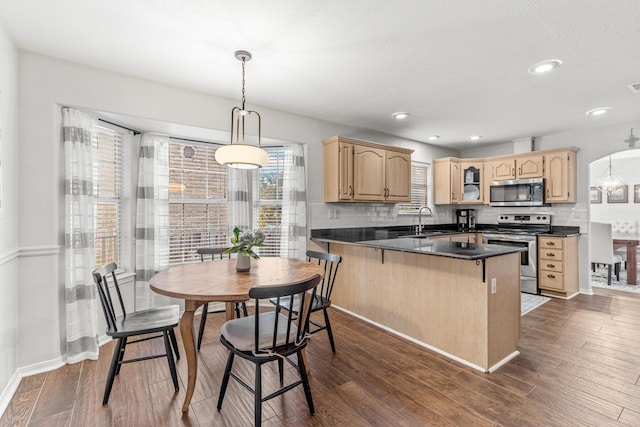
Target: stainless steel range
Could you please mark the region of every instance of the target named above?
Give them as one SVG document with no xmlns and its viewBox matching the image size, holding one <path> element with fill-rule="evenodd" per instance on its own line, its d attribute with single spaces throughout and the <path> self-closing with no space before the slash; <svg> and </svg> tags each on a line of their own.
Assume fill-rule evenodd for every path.
<svg viewBox="0 0 640 427">
<path fill-rule="evenodd" d="M 516 213 L 514 214 L 500 214 L 497 221 L 498 226 L 497 230 L 484 231 L 482 234 L 483 238 L 483 243 L 525 248 L 526 250 L 521 253 L 521 291 L 526 293 L 539 294 L 537 275 L 537 235 L 551 231 L 551 215 L 546 213 L 537 214 L 533 213 L 520 214 Z"/>
</svg>

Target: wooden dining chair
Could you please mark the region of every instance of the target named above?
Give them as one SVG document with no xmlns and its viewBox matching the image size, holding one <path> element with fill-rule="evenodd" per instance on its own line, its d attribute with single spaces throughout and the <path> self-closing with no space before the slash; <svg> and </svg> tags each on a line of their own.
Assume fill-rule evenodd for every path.
<svg viewBox="0 0 640 427">
<path fill-rule="evenodd" d="M 256 287 L 249 289 L 249 297 L 255 300 L 255 315 L 226 321 L 221 328 L 220 342 L 230 351 L 221 385 L 217 408 L 220 412 L 230 377 L 239 382 L 245 388 L 254 394 L 254 414 L 255 426 L 261 426 L 262 403 L 286 392 L 299 385 L 303 386 L 310 413 L 314 415 L 314 407 L 304 359 L 301 351 L 307 346 L 308 340 L 307 334 L 310 311 L 307 307 L 316 295 L 316 289 L 321 277 L 317 275 L 308 281 L 291 285 Z M 261 371 L 262 365 L 274 361 L 278 362 L 280 377 L 280 388 L 266 397 L 262 397 L 262 386 Z M 253 388 L 232 371 L 235 355 L 255 364 L 255 383 Z M 288 357 L 295 353 L 297 357 L 297 364 L 300 380 L 285 386 L 283 382 L 283 359 L 293 364 Z M 268 311 L 261 307 L 260 300 L 276 298 L 275 312 L 270 306 Z M 294 296 L 301 303 L 302 311 L 299 316 L 294 316 Z M 284 308 L 288 315 L 282 314 Z"/>
<path fill-rule="evenodd" d="M 324 270 L 324 274 L 315 297 L 311 303 L 311 312 L 323 311 L 325 323 L 322 324 L 310 319 L 310 324 L 315 327 L 308 332 L 312 334 L 325 330 L 326 329 L 332 350 L 335 354 L 335 345 L 328 313 L 328 309 L 331 305 L 331 296 L 333 289 L 335 280 L 341 260 L 341 256 L 335 254 L 312 251 L 306 251 L 307 261 L 315 263 L 321 266 Z M 293 309 L 296 314 L 299 311 L 300 303 L 296 300 L 293 304 Z M 276 299 L 271 299 L 272 304 L 277 304 Z M 288 305 L 288 301 L 285 299 L 283 304 Z"/>
<path fill-rule="evenodd" d="M 174 331 L 180 320 L 180 312 L 178 304 L 127 313 L 121 294 L 115 272 L 117 268 L 116 263 L 110 263 L 94 270 L 92 274 L 98 293 L 107 325 L 106 334 L 117 340 L 114 350 L 103 397 L 103 406 L 108 403 L 115 376 L 119 374 L 123 364 L 163 357 L 167 357 L 167 360 L 176 393 L 179 389 L 174 357 L 179 360 L 180 356 Z M 165 349 L 164 353 L 128 359 L 124 359 L 125 350 L 128 345 L 149 340 L 163 337 Z M 116 311 L 118 306 L 114 305 L 111 293 L 111 287 L 115 290 L 120 314 Z M 133 337 L 139 337 L 133 340 L 128 340 Z"/>
<path fill-rule="evenodd" d="M 205 262 L 205 256 L 209 256 L 211 260 L 227 258 L 230 258 L 230 254 L 225 254 L 226 247 L 209 247 L 205 248 L 199 248 L 196 252 L 200 257 L 201 262 Z M 207 318 L 209 305 L 206 302 L 202 307 L 202 312 L 197 341 L 197 350 L 200 351 L 203 336 Z M 248 313 L 245 302 L 235 303 L 235 309 L 236 317 L 241 317 L 241 313 L 247 317 Z"/>
</svg>

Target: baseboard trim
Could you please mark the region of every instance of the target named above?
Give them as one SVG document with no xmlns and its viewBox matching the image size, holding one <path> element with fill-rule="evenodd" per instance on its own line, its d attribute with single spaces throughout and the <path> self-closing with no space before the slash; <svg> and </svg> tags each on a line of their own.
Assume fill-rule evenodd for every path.
<svg viewBox="0 0 640 427">
<path fill-rule="evenodd" d="M 25 377 L 42 373 L 57 369 L 65 365 L 66 361 L 65 357 L 61 356 L 60 357 L 47 361 L 34 364 L 16 369 L 8 384 L 3 391 L 0 400 L 0 417 L 3 415 L 11 401 L 21 381 L 21 379 Z"/>
</svg>

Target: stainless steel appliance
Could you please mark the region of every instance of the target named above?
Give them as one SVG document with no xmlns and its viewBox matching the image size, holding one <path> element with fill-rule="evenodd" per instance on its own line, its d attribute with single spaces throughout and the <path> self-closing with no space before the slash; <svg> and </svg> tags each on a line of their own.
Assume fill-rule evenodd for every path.
<svg viewBox="0 0 640 427">
<path fill-rule="evenodd" d="M 475 229 L 475 209 L 456 209 L 457 227 L 458 231 L 467 231 Z"/>
<path fill-rule="evenodd" d="M 538 214 L 533 213 L 519 214 L 515 214 L 500 214 L 498 218 L 498 226 L 497 230 L 486 231 L 482 232 L 484 244 L 494 244 L 522 248 L 527 249 L 520 253 L 521 279 L 521 291 L 526 293 L 539 294 L 537 275 L 537 235 L 551 230 L 551 215 L 546 213 Z"/>
<path fill-rule="evenodd" d="M 490 184 L 490 206 L 540 206 L 544 205 L 544 178 L 534 178 L 532 179 L 522 179 L 499 181 L 495 181 Z"/>
</svg>

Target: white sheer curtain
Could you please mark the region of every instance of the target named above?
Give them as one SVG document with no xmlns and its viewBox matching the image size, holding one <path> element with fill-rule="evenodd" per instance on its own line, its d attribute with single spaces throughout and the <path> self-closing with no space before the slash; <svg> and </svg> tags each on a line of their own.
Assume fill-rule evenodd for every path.
<svg viewBox="0 0 640 427">
<path fill-rule="evenodd" d="M 97 146 L 97 136 L 95 132 L 96 119 L 85 113 L 65 107 L 62 111 L 62 119 L 65 159 L 65 280 L 66 332 L 66 347 L 67 361 L 72 364 L 87 359 L 98 359 L 97 302 L 97 293 L 91 273 L 95 266 L 95 236 L 96 224 L 94 192 L 94 163 Z"/>
<path fill-rule="evenodd" d="M 143 134 L 139 154 L 138 185 L 137 189 L 136 238 L 136 310 L 140 310 L 168 304 L 169 299 L 153 292 L 149 287 L 149 279 L 156 273 L 167 268 L 169 263 L 169 137 L 152 134 Z"/>
<path fill-rule="evenodd" d="M 282 229 L 280 252 L 280 257 L 301 259 L 305 258 L 307 239 L 306 181 L 305 168 L 304 147 L 299 144 L 289 144 L 284 146 L 284 163 L 282 209 L 282 217 L 281 221 Z"/>
<path fill-rule="evenodd" d="M 228 179 L 229 191 L 228 198 L 229 220 L 229 235 L 232 235 L 233 228 L 237 226 L 241 229 L 251 229 L 252 221 L 251 215 L 252 211 L 252 202 L 250 198 L 249 183 L 257 179 L 257 170 L 236 169 L 228 168 Z"/>
</svg>

